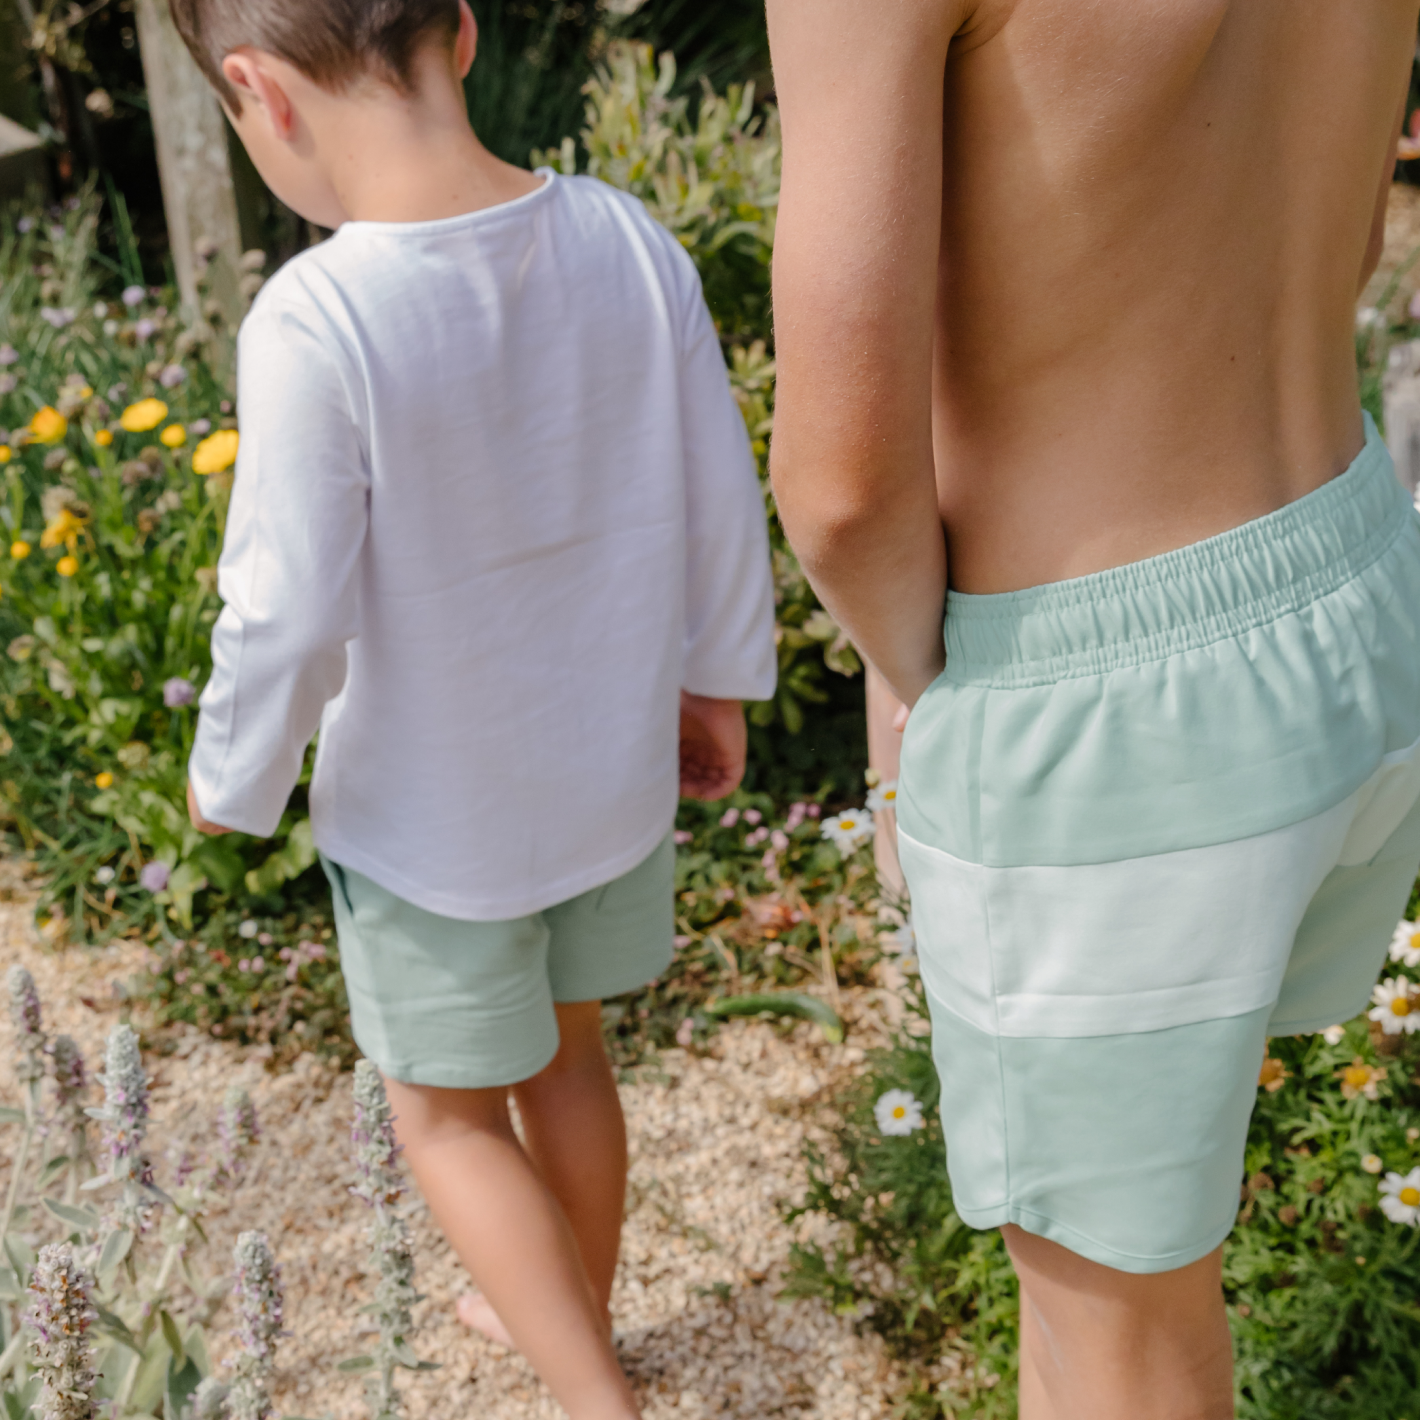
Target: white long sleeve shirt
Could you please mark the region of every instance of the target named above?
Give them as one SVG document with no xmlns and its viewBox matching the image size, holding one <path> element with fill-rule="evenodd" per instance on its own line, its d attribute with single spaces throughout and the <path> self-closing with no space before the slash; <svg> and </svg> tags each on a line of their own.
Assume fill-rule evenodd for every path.
<svg viewBox="0 0 1420 1420">
<path fill-rule="evenodd" d="M 206 818 L 260 836 L 275 831 L 313 733 L 321 731 L 310 797 L 315 841 L 326 854 L 427 910 L 473 921 L 523 916 L 609 881 L 643 860 L 671 827 L 678 797 L 678 692 L 762 700 L 775 688 L 772 589 L 763 504 L 746 435 L 692 262 L 638 202 L 598 181 L 547 174 L 543 187 L 513 202 L 448 219 L 412 223 L 347 222 L 331 239 L 290 261 L 264 288 L 239 332 L 240 449 L 218 582 L 223 601 L 189 774 Z"/>
</svg>

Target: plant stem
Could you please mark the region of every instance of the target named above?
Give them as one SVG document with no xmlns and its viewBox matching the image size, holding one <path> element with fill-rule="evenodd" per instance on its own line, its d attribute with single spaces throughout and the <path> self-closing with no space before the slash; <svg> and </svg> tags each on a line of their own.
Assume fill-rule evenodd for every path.
<svg viewBox="0 0 1420 1420">
<path fill-rule="evenodd" d="M 15 1156 L 3 1213 L 0 1217 L 0 1246 L 8 1234 L 16 1205 L 20 1186 L 37 1123 L 38 1085 L 31 1084 L 25 1100 L 26 1121 L 20 1144 Z M 23 1285 L 24 1279 L 16 1278 Z"/>
</svg>

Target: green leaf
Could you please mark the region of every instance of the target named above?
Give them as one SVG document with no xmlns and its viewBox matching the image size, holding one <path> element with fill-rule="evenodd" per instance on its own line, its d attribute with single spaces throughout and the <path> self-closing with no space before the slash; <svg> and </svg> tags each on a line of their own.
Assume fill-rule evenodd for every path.
<svg viewBox="0 0 1420 1420">
<path fill-rule="evenodd" d="M 827 1004 L 802 992 L 768 992 L 721 999 L 707 1003 L 704 1008 L 707 1014 L 720 1017 L 743 1017 L 764 1014 L 796 1017 L 813 1021 L 818 1024 L 826 1041 L 837 1044 L 843 1040 L 844 1032 L 841 1019 Z"/>
<path fill-rule="evenodd" d="M 338 1372 L 347 1373 L 368 1370 L 375 1366 L 375 1359 L 368 1355 L 362 1355 L 339 1362 L 336 1368 Z"/>
<path fill-rule="evenodd" d="M 420 1364 L 419 1358 L 405 1339 L 401 1337 L 393 1341 L 392 1350 L 400 1365 L 408 1369 L 417 1370 Z"/>
<path fill-rule="evenodd" d="M 99 1215 L 90 1209 L 77 1207 L 46 1197 L 42 1201 L 44 1207 L 57 1218 L 85 1232 L 97 1232 L 101 1222 Z"/>
<path fill-rule="evenodd" d="M 172 1354 L 173 1365 L 180 1371 L 184 1368 L 187 1359 L 181 1335 L 170 1313 L 165 1309 L 160 1309 L 159 1318 L 163 1336 Z"/>
<path fill-rule="evenodd" d="M 142 1355 L 142 1349 L 126 1323 L 114 1313 L 96 1304 L 99 1329 L 138 1355 Z"/>
<path fill-rule="evenodd" d="M 21 1124 L 25 1123 L 26 1116 L 23 1110 L 7 1106 L 0 1106 L 0 1123 L 14 1123 Z"/>
<path fill-rule="evenodd" d="M 179 1420 L 204 1376 L 191 1357 L 185 1357 L 181 1365 L 175 1356 L 170 1358 L 166 1374 L 163 1399 L 163 1411 L 165 1420 Z"/>
<path fill-rule="evenodd" d="M 40 1175 L 39 1184 L 41 1188 L 46 1186 L 69 1167 L 70 1161 L 68 1155 L 62 1155 L 47 1161 Z"/>
<path fill-rule="evenodd" d="M 247 873 L 246 886 L 253 895 L 262 896 L 270 893 L 287 881 L 296 877 L 316 861 L 317 853 L 313 840 L 311 824 L 308 817 L 296 821 L 282 847 L 270 855 L 260 867 Z"/>
<path fill-rule="evenodd" d="M 191 858 L 211 882 L 224 893 L 232 894 L 242 883 L 246 868 L 239 850 L 225 838 L 205 838 L 193 852 Z"/>
<path fill-rule="evenodd" d="M 8 1268 L 0 1268 L 0 1300 L 17 1300 L 23 1296 L 24 1290 L 20 1285 L 14 1273 Z"/>
<path fill-rule="evenodd" d="M 118 1266 L 128 1254 L 133 1242 L 133 1235 L 128 1229 L 118 1228 L 108 1234 L 103 1243 L 97 1270 L 100 1277 L 105 1276 Z"/>
</svg>

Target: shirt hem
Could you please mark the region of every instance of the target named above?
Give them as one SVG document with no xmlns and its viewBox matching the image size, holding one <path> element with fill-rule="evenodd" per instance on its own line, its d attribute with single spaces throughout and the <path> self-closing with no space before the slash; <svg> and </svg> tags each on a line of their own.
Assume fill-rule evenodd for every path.
<svg viewBox="0 0 1420 1420">
<path fill-rule="evenodd" d="M 417 907 L 442 916 L 464 921 L 503 921 L 528 916 L 610 883 L 646 860 L 671 830 L 674 815 L 669 822 L 652 828 L 630 848 L 585 870 L 539 888 L 533 895 L 516 898 L 492 898 L 439 890 L 411 881 L 361 849 L 324 830 L 316 831 L 315 842 L 320 852 L 341 865 L 359 872 L 376 884 Z"/>
</svg>

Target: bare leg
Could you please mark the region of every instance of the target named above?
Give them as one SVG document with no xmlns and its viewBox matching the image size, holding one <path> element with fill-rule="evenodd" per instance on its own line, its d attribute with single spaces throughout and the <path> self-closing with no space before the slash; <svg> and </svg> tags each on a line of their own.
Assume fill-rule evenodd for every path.
<svg viewBox="0 0 1420 1420">
<path fill-rule="evenodd" d="M 399 1140 L 434 1217 L 515 1342 L 573 1420 L 629 1420 L 639 1414 L 630 1388 L 620 1369 L 568 1219 L 513 1133 L 505 1089 L 454 1090 L 387 1082 Z"/>
<path fill-rule="evenodd" d="M 877 670 L 869 665 L 866 670 L 867 733 L 870 766 L 886 781 L 898 778 L 902 734 L 893 722 L 902 705 Z M 895 811 L 885 810 L 875 815 L 877 831 L 874 841 L 875 864 L 881 881 L 900 893 L 905 886 L 897 852 Z"/>
<path fill-rule="evenodd" d="M 572 1228 L 592 1290 L 603 1315 L 609 1317 L 609 1303 L 619 1251 L 627 1174 L 626 1132 L 615 1079 L 603 1045 L 600 1002 L 557 1005 L 560 1051 L 545 1070 L 514 1088 L 528 1150 L 543 1179 L 560 1204 Z"/>
<path fill-rule="evenodd" d="M 1233 1420 L 1232 1353 L 1221 1288 L 1220 1250 L 1186 1267 L 1154 1275 L 1127 1274 L 1087 1260 L 1054 1243 L 1009 1226 L 1002 1229 L 1020 1280 L 1022 1301 L 1021 1420 Z"/>
</svg>

